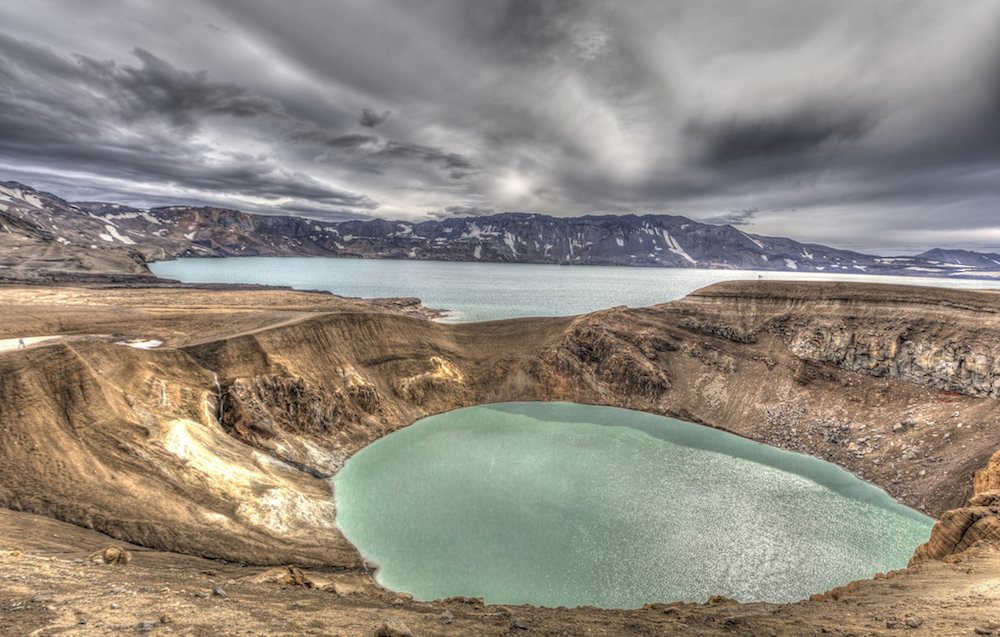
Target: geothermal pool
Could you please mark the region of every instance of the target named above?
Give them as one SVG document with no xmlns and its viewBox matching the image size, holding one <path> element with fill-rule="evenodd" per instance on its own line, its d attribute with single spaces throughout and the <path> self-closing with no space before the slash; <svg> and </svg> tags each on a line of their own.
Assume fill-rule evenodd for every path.
<svg viewBox="0 0 1000 637">
<path fill-rule="evenodd" d="M 426 600 L 454 595 L 483 596 L 490 603 L 631 608 L 653 601 L 703 601 L 715 593 L 744 601 L 791 601 L 887 570 L 904 567 L 916 546 L 928 538 L 933 520 L 892 500 L 885 492 L 830 463 L 769 447 L 712 428 L 628 410 L 563 403 L 507 403 L 468 408 L 430 417 L 371 444 L 350 459 L 335 478 L 338 525 L 367 558 L 380 565 L 377 578 L 385 586 Z"/>
</svg>

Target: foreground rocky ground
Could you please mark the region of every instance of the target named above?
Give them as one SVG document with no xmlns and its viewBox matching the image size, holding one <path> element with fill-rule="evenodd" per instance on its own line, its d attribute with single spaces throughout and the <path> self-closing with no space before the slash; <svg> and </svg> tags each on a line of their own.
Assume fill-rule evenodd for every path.
<svg viewBox="0 0 1000 637">
<path fill-rule="evenodd" d="M 0 635 L 80 635 L 157 634 L 234 636 L 259 635 L 305 635 L 349 637 L 380 634 L 380 629 L 394 627 L 400 632 L 382 631 L 388 635 L 402 634 L 452 636 L 499 635 L 741 635 L 745 636 L 806 635 L 1000 635 L 1000 552 L 986 547 L 943 561 L 932 561 L 885 578 L 860 582 L 818 599 L 794 604 L 738 604 L 721 598 L 705 604 L 656 604 L 632 612 L 595 609 L 544 609 L 522 606 L 491 606 L 469 599 L 421 603 L 382 589 L 362 574 L 305 571 L 303 575 L 323 589 L 260 580 L 266 570 L 124 545 L 94 532 L 44 518 L 0 509 Z M 128 548 L 133 556 L 127 565 L 93 563 L 89 556 L 111 544 Z"/>
<path fill-rule="evenodd" d="M 545 634 L 896 634 L 899 629 L 957 635 L 989 630 L 999 618 L 993 580 L 1000 578 L 1000 557 L 988 547 L 1000 539 L 1000 462 L 988 462 L 998 443 L 1000 378 L 1000 297 L 987 293 L 867 285 L 744 282 L 712 286 L 676 303 L 636 310 L 618 308 L 580 317 L 450 325 L 435 323 L 413 301 L 368 302 L 279 290 L 93 286 L 0 286 L 0 339 L 54 335 L 63 337 L 24 349 L 0 352 L 0 506 L 0 520 L 0 602 L 10 634 L 109 633 L 138 629 L 190 634 L 364 634 L 395 617 L 417 634 L 503 634 L 525 630 Z M 418 604 L 377 587 L 336 527 L 328 477 L 358 448 L 423 416 L 471 404 L 513 400 L 563 400 L 620 406 L 685 418 L 838 463 L 942 520 L 906 574 L 853 585 L 822 600 L 790 605 L 684 605 L 632 611 L 503 609 L 462 601 Z M 291 564 L 320 570 L 327 590 L 247 581 L 266 566 Z M 77 563 L 112 540 L 80 526 L 144 547 L 126 567 Z M 162 341 L 161 348 L 143 350 L 121 344 L 133 339 Z M 238 567 L 178 553 L 259 566 Z M 218 585 L 228 594 L 200 597 Z"/>
</svg>

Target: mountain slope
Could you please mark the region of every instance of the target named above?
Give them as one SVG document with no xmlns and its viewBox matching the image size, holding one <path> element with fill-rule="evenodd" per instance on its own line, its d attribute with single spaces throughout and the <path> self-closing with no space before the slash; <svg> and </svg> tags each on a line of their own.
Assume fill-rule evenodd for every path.
<svg viewBox="0 0 1000 637">
<path fill-rule="evenodd" d="M 15 182 L 0 182 L 0 265 L 39 267 L 35 254 L 50 254 L 44 264 L 64 258 L 73 264 L 80 261 L 79 253 L 100 254 L 117 271 L 142 272 L 142 262 L 193 256 L 320 256 L 587 265 L 612 265 L 914 275 L 989 276 L 1000 274 L 1000 255 L 983 255 L 966 251 L 933 250 L 915 257 L 881 257 L 783 238 L 746 233 L 731 226 L 706 224 L 676 215 L 596 215 L 577 217 L 555 217 L 525 212 L 413 222 L 375 219 L 333 222 L 296 217 L 259 215 L 212 207 L 176 206 L 142 209 L 106 202 L 70 202 Z"/>
<path fill-rule="evenodd" d="M 988 269 L 997 269 L 1000 265 L 1000 254 L 994 253 L 981 253 L 968 250 L 935 248 L 917 255 L 918 258 L 939 261 L 946 264 Z"/>
</svg>

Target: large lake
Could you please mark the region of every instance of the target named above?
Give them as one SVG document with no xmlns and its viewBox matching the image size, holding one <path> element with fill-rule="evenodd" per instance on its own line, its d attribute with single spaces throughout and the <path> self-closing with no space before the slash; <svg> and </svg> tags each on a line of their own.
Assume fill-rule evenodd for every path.
<svg viewBox="0 0 1000 637">
<path fill-rule="evenodd" d="M 151 264 L 152 271 L 158 276 L 199 283 L 247 283 L 290 286 L 297 289 L 329 291 L 339 295 L 368 298 L 385 297 L 419 297 L 426 306 L 451 310 L 452 321 L 477 321 L 528 316 L 560 316 L 580 314 L 620 305 L 643 307 L 678 299 L 697 289 L 716 282 L 737 279 L 820 280 L 861 281 L 964 288 L 1000 288 L 1000 281 L 937 278 L 726 270 L 548 265 L 361 259 L 244 257 L 215 259 L 185 259 Z"/>
<path fill-rule="evenodd" d="M 915 547 L 927 539 L 933 520 L 894 501 L 882 490 L 825 461 L 776 449 L 707 427 L 628 410 L 561 403 L 508 403 L 467 408 L 425 419 L 373 443 L 352 457 L 334 479 L 339 525 L 349 539 L 381 567 L 377 576 L 381 584 L 425 600 L 455 595 L 482 596 L 492 603 L 631 608 L 653 601 L 703 601 L 715 593 L 746 601 L 792 601 L 883 571 L 905 567 Z"/>
</svg>

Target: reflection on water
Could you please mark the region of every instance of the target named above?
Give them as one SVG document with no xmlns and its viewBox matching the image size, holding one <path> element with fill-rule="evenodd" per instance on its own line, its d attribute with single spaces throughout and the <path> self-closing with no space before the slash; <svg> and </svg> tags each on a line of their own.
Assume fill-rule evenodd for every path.
<svg viewBox="0 0 1000 637">
<path fill-rule="evenodd" d="M 628 410 L 561 403 L 510 403 L 463 409 L 426 419 L 376 442 L 353 457 L 335 479 L 339 524 L 349 539 L 381 567 L 378 578 L 386 586 L 426 600 L 453 595 L 484 596 L 488 602 L 565 606 L 637 607 L 652 601 L 703 600 L 715 593 L 743 600 L 792 601 L 878 572 L 904 567 L 916 546 L 928 538 L 932 520 L 892 500 L 886 493 L 827 462 L 769 447 L 709 428 Z"/>
</svg>

